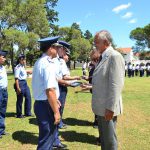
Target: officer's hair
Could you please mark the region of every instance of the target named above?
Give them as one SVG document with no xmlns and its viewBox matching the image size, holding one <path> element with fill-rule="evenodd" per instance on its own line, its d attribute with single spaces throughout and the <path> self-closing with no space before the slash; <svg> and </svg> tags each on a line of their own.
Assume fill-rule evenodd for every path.
<svg viewBox="0 0 150 150">
<path fill-rule="evenodd" d="M 100 55 L 100 53 L 95 49 L 93 49 L 90 53 L 90 57 L 91 61 L 98 62 Z"/>
<path fill-rule="evenodd" d="M 44 53 L 48 51 L 48 50 L 51 46 L 50 45 L 46 45 L 46 46 L 41 44 L 40 46 L 40 50 Z"/>
<path fill-rule="evenodd" d="M 106 30 L 102 30 L 96 33 L 96 35 L 97 35 L 99 40 L 101 40 L 106 41 L 108 45 L 112 44 L 113 39 L 112 38 L 111 34 Z"/>
</svg>

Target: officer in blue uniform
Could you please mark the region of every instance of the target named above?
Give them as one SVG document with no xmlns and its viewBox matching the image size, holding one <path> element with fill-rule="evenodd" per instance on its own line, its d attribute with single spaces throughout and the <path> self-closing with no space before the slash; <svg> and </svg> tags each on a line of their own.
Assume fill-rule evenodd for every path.
<svg viewBox="0 0 150 150">
<path fill-rule="evenodd" d="M 67 74 L 66 73 L 66 71 L 64 67 L 63 67 L 65 63 L 66 62 L 62 59 L 63 57 L 63 52 L 64 54 L 63 50 L 63 46 L 61 45 L 62 46 L 57 49 L 57 56 L 54 60 L 54 61 L 56 65 L 56 69 L 57 67 L 56 71 L 56 75 L 59 85 L 61 84 L 62 85 L 69 86 L 70 84 L 64 80 L 63 79 L 63 75 Z M 57 125 L 56 131 L 55 138 L 53 146 L 53 148 L 56 148 L 63 149 L 67 147 L 65 144 L 62 144 L 59 138 L 59 129 L 58 131 L 59 126 Z M 60 87 L 59 86 L 60 95 L 58 99 L 62 105 L 62 101 L 60 99 L 62 95 Z M 59 41 L 58 43 L 60 44 Z M 60 112 L 61 114 L 61 111 Z"/>
<path fill-rule="evenodd" d="M 7 51 L 4 51 L 0 50 L 0 137 L 1 139 L 3 135 L 6 135 L 5 128 L 5 119 L 7 104 L 8 98 L 7 87 L 8 83 L 7 78 L 7 74 L 4 66 L 3 65 L 6 59 L 5 56 L 6 58 Z"/>
<path fill-rule="evenodd" d="M 18 64 L 15 68 L 15 89 L 17 97 L 16 108 L 16 117 L 19 118 L 24 118 L 26 115 L 26 117 L 31 116 L 32 116 L 31 111 L 31 97 L 30 90 L 27 84 L 26 77 L 27 79 L 27 73 L 24 66 L 25 64 L 25 57 L 22 53 L 20 56 L 19 54 L 18 60 Z M 25 97 L 24 114 L 25 114 L 23 117 L 22 112 L 22 108 L 23 98 L 24 97 Z"/>
<path fill-rule="evenodd" d="M 57 42 L 59 37 L 53 37 L 49 38 L 46 38 L 39 40 L 40 44 L 40 49 L 43 53 L 43 54 L 35 63 L 33 71 L 32 80 L 32 86 L 33 96 L 35 100 L 34 107 L 34 111 L 37 119 L 39 130 L 39 134 L 38 145 L 37 150 L 50 150 L 53 148 L 53 144 L 55 139 L 56 130 L 56 126 L 60 121 L 60 116 L 59 109 L 60 105 L 58 100 L 59 94 L 58 82 L 56 78 L 56 70 L 57 68 L 54 59 L 57 55 L 57 50 L 59 46 Z"/>
<path fill-rule="evenodd" d="M 66 125 L 62 122 L 62 116 L 64 108 L 67 92 L 67 86 L 70 86 L 70 82 L 67 81 L 70 80 L 80 79 L 81 78 L 77 76 L 73 77 L 70 77 L 70 74 L 68 69 L 66 63 L 63 58 L 64 56 L 65 54 L 66 56 L 66 51 L 68 51 L 68 49 L 70 45 L 70 44 L 64 41 L 59 41 L 58 43 L 62 45 L 62 47 L 60 47 L 57 51 L 58 55 L 56 59 L 55 58 L 55 62 L 58 68 L 57 71 L 57 79 L 58 79 L 60 95 L 58 99 L 60 101 L 61 105 L 60 109 L 61 119 L 59 126 L 57 126 L 57 129 L 55 137 L 55 141 L 53 146 L 54 148 L 58 148 L 61 149 L 66 148 L 66 145 L 61 143 L 61 142 L 58 136 L 59 135 L 59 131 L 58 128 L 65 128 L 68 126 Z"/>
<path fill-rule="evenodd" d="M 64 84 L 59 84 L 59 88 L 60 92 L 59 100 L 61 104 L 60 111 L 61 116 L 61 120 L 59 126 L 60 129 L 65 128 L 67 128 L 67 125 L 63 123 L 62 118 L 64 108 L 66 99 L 66 96 L 68 91 L 67 86 L 62 85 Z M 62 58 L 61 60 L 60 58 L 60 64 L 62 67 L 61 66 L 62 70 L 62 79 L 64 79 L 64 76 L 69 75 L 68 69 L 66 65 L 66 62 L 63 60 L 63 56 L 66 54 L 64 54 L 66 50 L 70 47 L 70 44 L 64 41 L 59 41 L 59 45 L 60 43 L 63 47 L 63 48 L 62 52 L 63 50 L 63 55 L 59 57 Z"/>
</svg>

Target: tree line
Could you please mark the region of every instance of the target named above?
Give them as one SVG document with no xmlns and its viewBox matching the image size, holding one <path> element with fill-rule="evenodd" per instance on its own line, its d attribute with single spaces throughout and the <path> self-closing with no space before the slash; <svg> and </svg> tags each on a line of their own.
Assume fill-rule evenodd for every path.
<svg viewBox="0 0 150 150">
<path fill-rule="evenodd" d="M 8 50 L 9 54 L 8 57 L 12 63 L 12 69 L 14 69 L 14 62 L 18 54 L 21 53 L 26 54 L 27 62 L 32 66 L 41 53 L 39 50 L 39 46 L 37 42 L 38 39 L 50 36 L 60 35 L 62 40 L 68 41 L 71 45 L 71 60 L 75 60 L 79 59 L 83 60 L 87 60 L 89 56 L 88 55 L 92 45 L 93 38 L 92 34 L 87 30 L 84 34 L 81 30 L 80 27 L 77 23 L 73 23 L 70 27 L 63 27 L 61 28 L 55 23 L 59 20 L 57 11 L 54 10 L 57 5 L 58 0 L 4 0 L 0 0 L 0 49 Z"/>
<path fill-rule="evenodd" d="M 41 53 L 39 50 L 39 46 L 37 42 L 38 39 L 50 36 L 60 35 L 62 40 L 68 41 L 71 45 L 71 60 L 75 61 L 78 60 L 82 60 L 86 61 L 89 57 L 89 53 L 92 47 L 93 40 L 93 36 L 89 30 L 86 30 L 84 34 L 79 25 L 80 24 L 74 23 L 69 27 L 60 27 L 55 23 L 59 20 L 58 16 L 59 12 L 56 11 L 55 8 L 57 6 L 58 0 L 4 0 L 0 0 L 0 49 L 8 50 L 9 54 L 8 57 L 12 63 L 12 69 L 14 69 L 14 63 L 18 54 L 21 53 L 26 54 L 27 62 L 32 66 L 37 58 L 39 57 Z M 133 47 L 135 51 L 142 51 L 146 47 L 150 48 L 150 24 L 149 24 L 142 28 L 139 27 L 131 31 L 130 36 L 131 39 L 136 41 L 135 47 Z M 113 42 L 113 46 L 116 47 L 116 46 Z M 144 56 L 145 52 L 143 55 Z"/>
</svg>

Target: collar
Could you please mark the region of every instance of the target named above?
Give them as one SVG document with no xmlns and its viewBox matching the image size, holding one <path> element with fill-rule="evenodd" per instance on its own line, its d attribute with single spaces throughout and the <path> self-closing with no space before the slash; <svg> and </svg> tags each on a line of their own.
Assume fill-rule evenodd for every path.
<svg viewBox="0 0 150 150">
<path fill-rule="evenodd" d="M 108 51 L 111 49 L 113 49 L 112 46 L 111 46 L 107 47 L 107 48 L 102 54 L 102 59 L 106 56 Z"/>
<path fill-rule="evenodd" d="M 0 69 L 4 68 L 3 67 L 3 65 L 0 65 Z"/>
</svg>

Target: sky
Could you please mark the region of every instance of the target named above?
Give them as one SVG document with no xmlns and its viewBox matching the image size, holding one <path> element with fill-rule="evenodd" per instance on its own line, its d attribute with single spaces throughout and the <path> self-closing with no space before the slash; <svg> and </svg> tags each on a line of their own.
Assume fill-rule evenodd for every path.
<svg viewBox="0 0 150 150">
<path fill-rule="evenodd" d="M 88 29 L 93 35 L 94 36 L 96 32 L 105 29 L 109 31 L 112 35 L 114 41 L 118 48 L 119 47 L 130 47 L 134 46 L 134 41 L 129 38 L 130 32 L 134 29 L 138 27 L 143 27 L 149 24 L 150 22 L 150 0 L 97 0 L 58 0 L 57 7 L 55 7 L 55 10 L 58 11 L 59 15 L 58 14 L 59 21 L 55 24 L 57 24 L 61 27 L 65 27 L 70 26 L 75 22 L 79 24 L 82 31 L 84 32 Z"/>
</svg>

